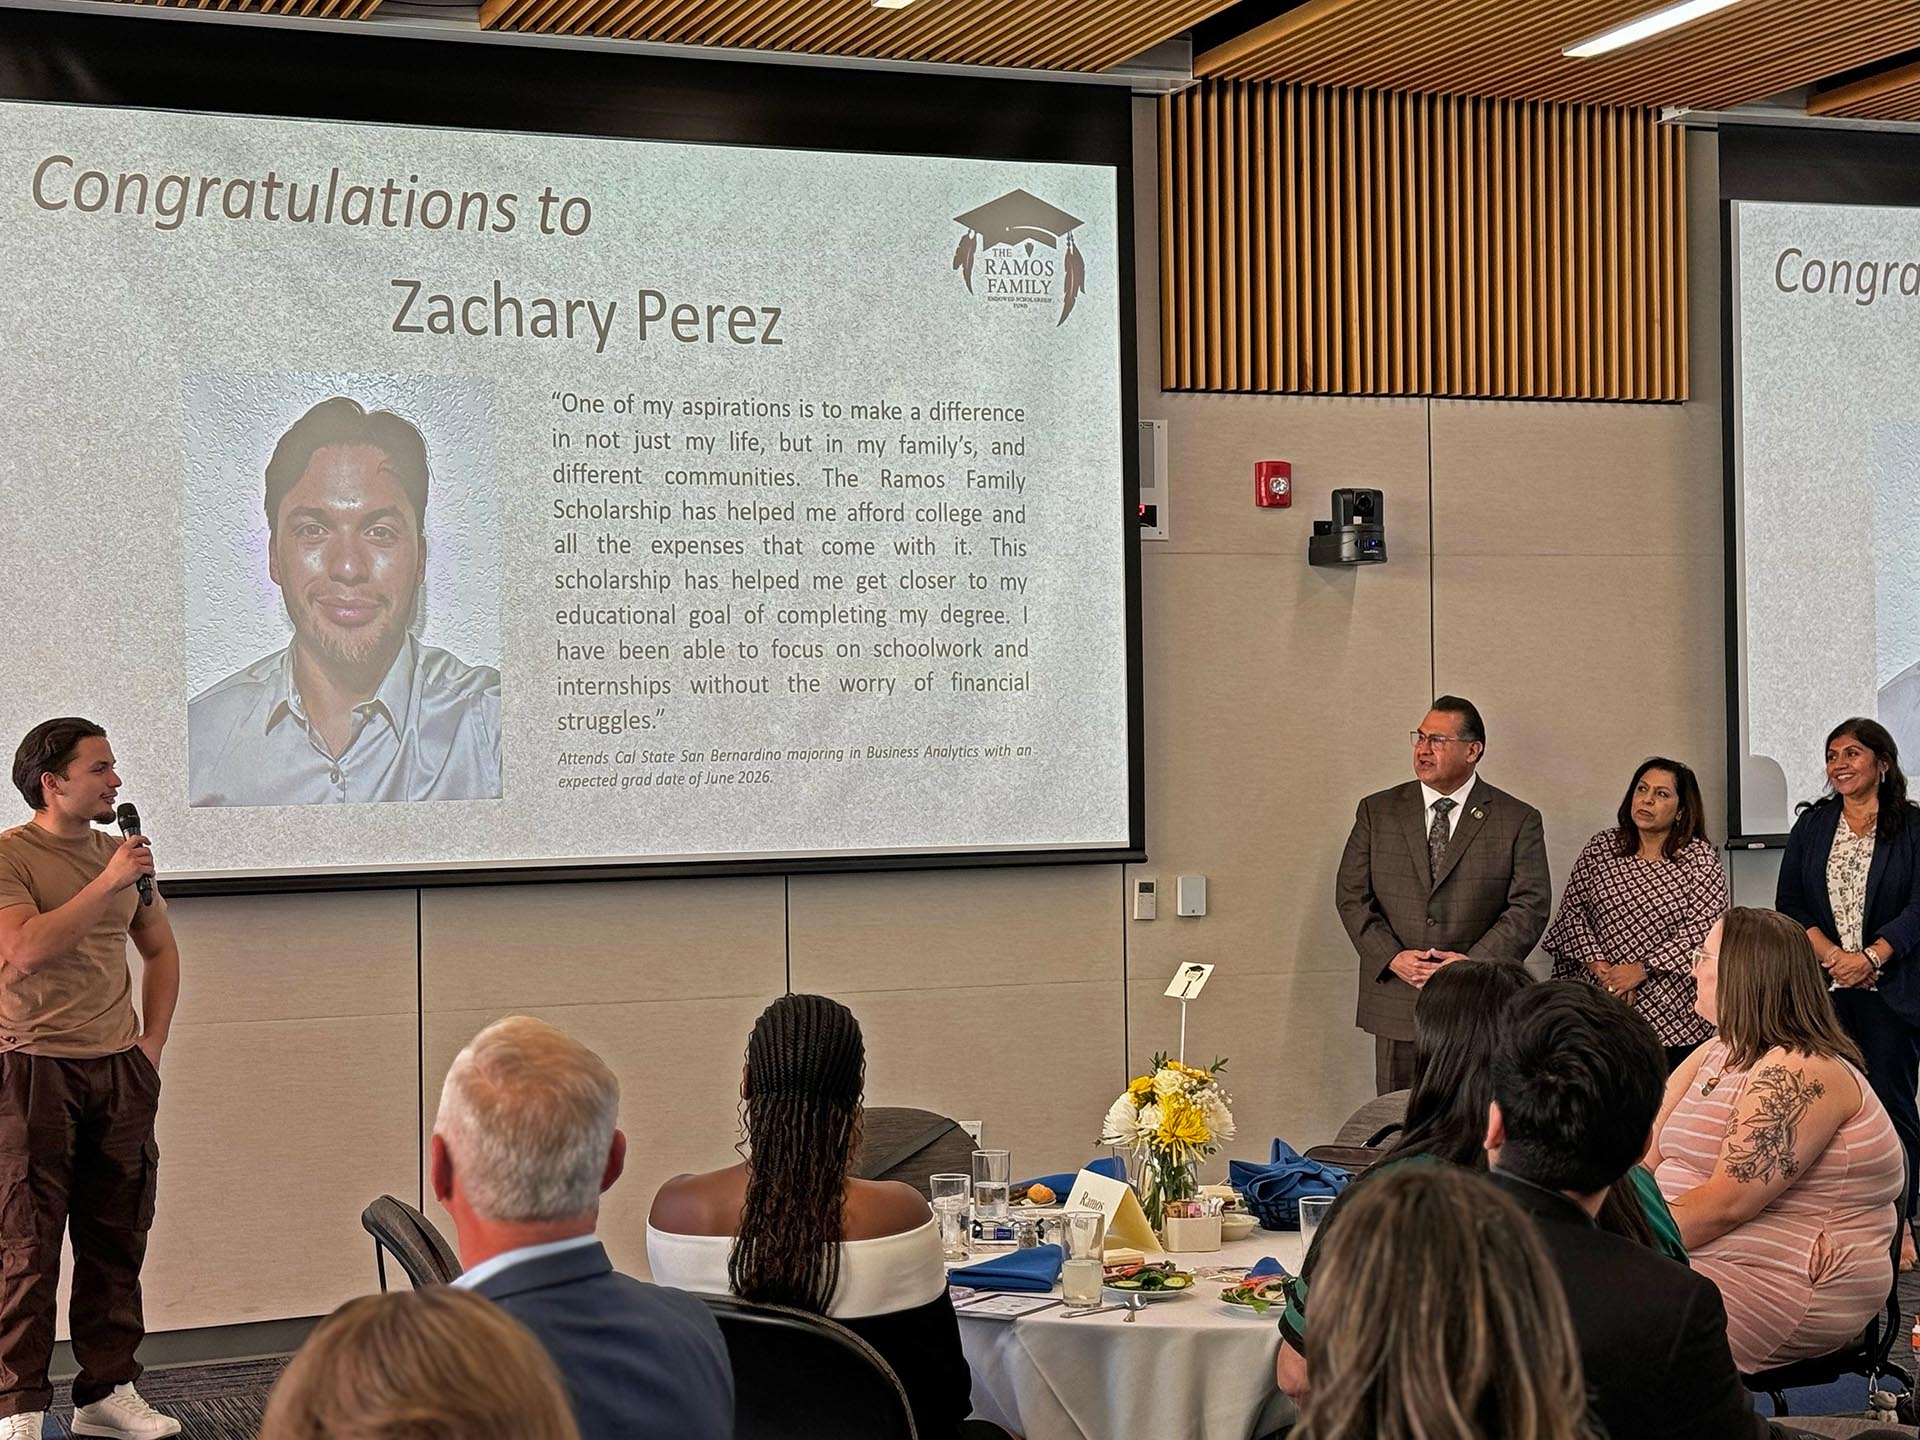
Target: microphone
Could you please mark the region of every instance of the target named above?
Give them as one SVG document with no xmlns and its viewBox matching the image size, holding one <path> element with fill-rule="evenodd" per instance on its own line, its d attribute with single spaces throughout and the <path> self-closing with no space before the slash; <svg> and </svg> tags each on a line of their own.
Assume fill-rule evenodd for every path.
<svg viewBox="0 0 1920 1440">
<path fill-rule="evenodd" d="M 143 833 L 136 807 L 130 803 L 122 803 L 117 808 L 115 814 L 120 829 L 124 836 L 130 837 Z M 153 876 L 143 874 L 137 878 L 136 885 L 141 905 L 146 906 L 153 904 Z"/>
</svg>

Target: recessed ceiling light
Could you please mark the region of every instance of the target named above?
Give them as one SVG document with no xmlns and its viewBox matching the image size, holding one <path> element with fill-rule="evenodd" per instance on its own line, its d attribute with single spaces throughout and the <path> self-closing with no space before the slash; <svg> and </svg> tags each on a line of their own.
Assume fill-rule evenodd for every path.
<svg viewBox="0 0 1920 1440">
<path fill-rule="evenodd" d="M 1565 48 L 1561 53 L 1568 58 L 1593 58 L 1640 42 L 1731 6 L 1739 0 L 1682 0 L 1648 13 L 1614 28 Z"/>
</svg>

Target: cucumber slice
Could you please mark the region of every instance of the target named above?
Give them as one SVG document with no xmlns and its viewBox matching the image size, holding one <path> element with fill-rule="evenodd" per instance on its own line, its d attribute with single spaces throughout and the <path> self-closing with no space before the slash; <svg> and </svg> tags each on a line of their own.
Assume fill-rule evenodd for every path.
<svg viewBox="0 0 1920 1440">
<path fill-rule="evenodd" d="M 1182 1273 L 1175 1273 L 1164 1277 L 1162 1282 L 1163 1288 L 1171 1290 L 1179 1290 L 1189 1287 L 1192 1283 L 1192 1276 Z"/>
<path fill-rule="evenodd" d="M 1107 1282 L 1108 1288 L 1124 1290 L 1139 1290 L 1143 1288 L 1142 1280 L 1137 1277 L 1128 1277 Z"/>
</svg>

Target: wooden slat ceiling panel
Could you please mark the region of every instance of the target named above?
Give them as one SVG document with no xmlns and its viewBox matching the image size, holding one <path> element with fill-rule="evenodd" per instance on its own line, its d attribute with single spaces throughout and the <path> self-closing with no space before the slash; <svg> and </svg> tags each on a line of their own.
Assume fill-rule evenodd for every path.
<svg viewBox="0 0 1920 1440">
<path fill-rule="evenodd" d="M 854 56 L 909 61 L 1096 72 L 1115 66 L 1227 7 L 1233 0 L 919 0 L 900 10 L 879 10 L 867 0 L 482 0 L 479 22 L 486 28 L 586 35 L 648 42 Z"/>
<path fill-rule="evenodd" d="M 381 0 L 130 0 L 136 4 L 153 4 L 163 8 L 227 11 L 305 18 L 348 20 L 367 18 L 378 6 Z"/>
<path fill-rule="evenodd" d="M 1763 99 L 1896 55 L 1920 43 L 1920 5 L 1914 0 L 1747 0 L 1660 37 L 1595 60 L 1570 60 L 1560 49 L 1659 7 L 1656 0 L 1308 0 L 1293 9 L 1195 57 L 1196 75 L 1614 106 L 1681 105 L 1715 110 Z"/>
<path fill-rule="evenodd" d="M 1656 123 L 1656 111 L 1212 81 L 1162 101 L 1159 153 L 1162 386 L 1170 390 L 1644 401 L 1687 397 L 1685 182 L 1682 132 Z"/>
<path fill-rule="evenodd" d="M 1810 97 L 1807 109 L 1813 115 L 1871 119 L 1920 120 L 1920 62 L 1900 66 Z"/>
</svg>

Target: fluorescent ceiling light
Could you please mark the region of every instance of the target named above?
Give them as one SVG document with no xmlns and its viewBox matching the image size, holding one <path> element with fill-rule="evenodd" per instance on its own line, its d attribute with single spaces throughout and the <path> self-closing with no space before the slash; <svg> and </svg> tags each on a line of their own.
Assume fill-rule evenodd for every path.
<svg viewBox="0 0 1920 1440">
<path fill-rule="evenodd" d="M 872 8 L 895 10 L 903 9 L 914 0 L 871 0 Z"/>
<path fill-rule="evenodd" d="M 1561 53 L 1568 58 L 1593 58 L 1643 41 L 1731 6 L 1739 0 L 1682 0 L 1648 13 L 1612 29 L 1564 48 Z"/>
</svg>

